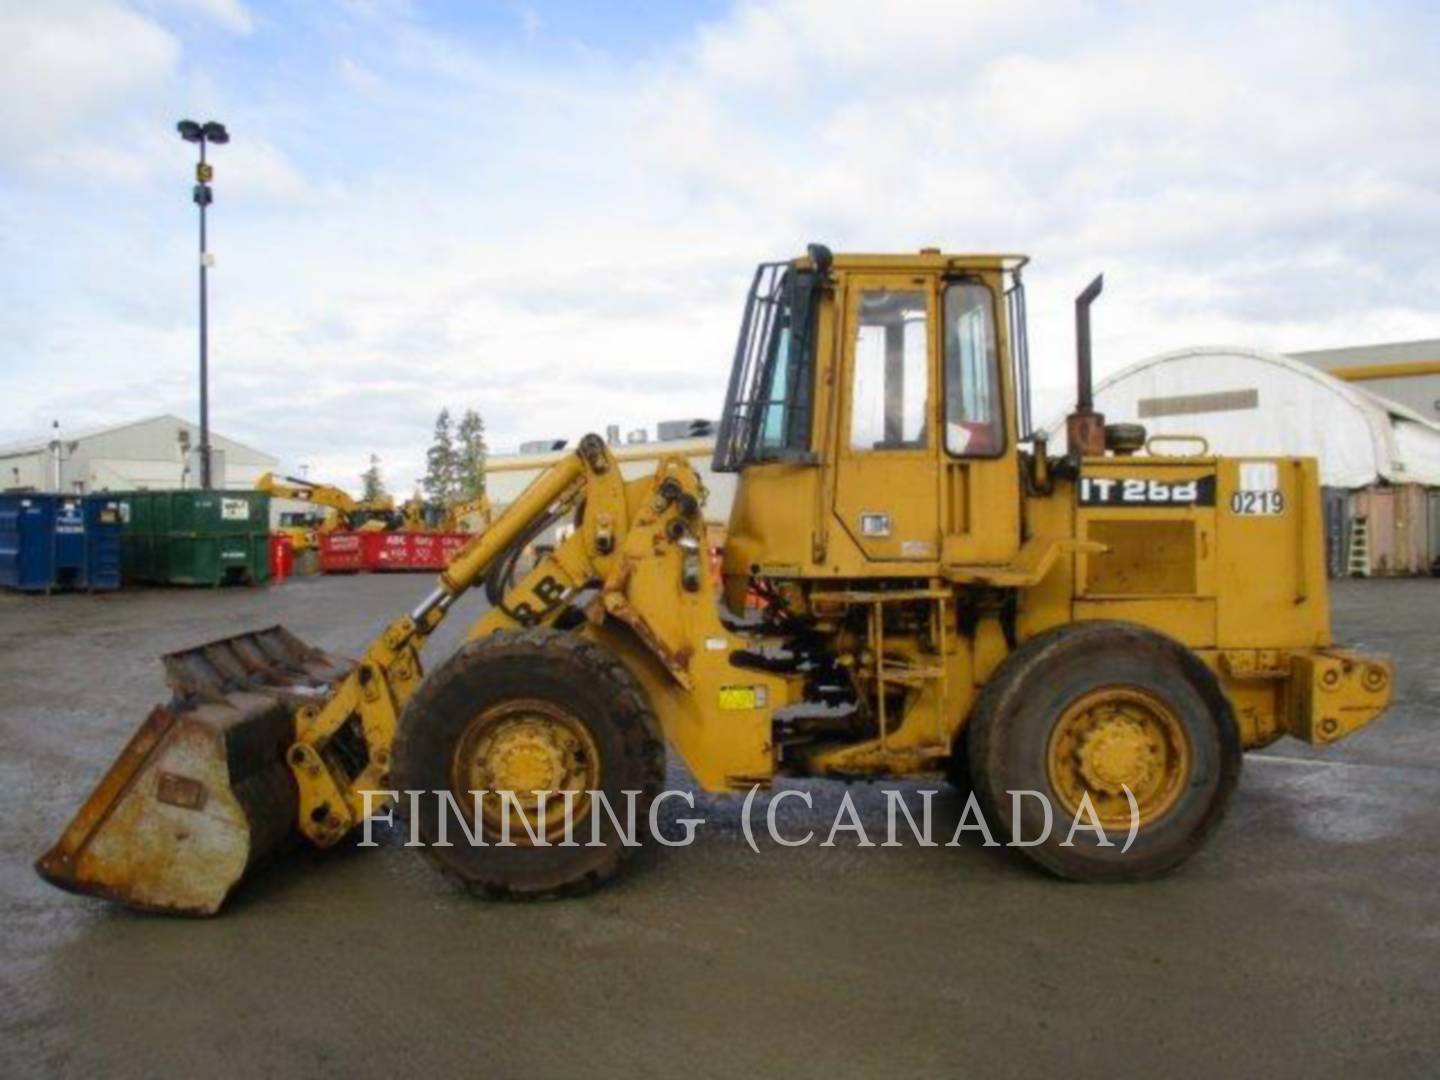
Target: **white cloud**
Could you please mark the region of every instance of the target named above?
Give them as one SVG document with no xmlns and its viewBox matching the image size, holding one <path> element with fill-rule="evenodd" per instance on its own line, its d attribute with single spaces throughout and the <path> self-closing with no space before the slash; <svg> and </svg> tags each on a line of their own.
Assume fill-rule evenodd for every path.
<svg viewBox="0 0 1440 1080">
<path fill-rule="evenodd" d="M 234 140 L 226 146 L 212 150 L 210 156 L 216 172 L 215 188 L 219 197 L 244 199 L 293 205 L 310 205 L 321 197 L 322 184 L 311 185 L 283 152 L 271 142 L 248 132 L 236 132 Z"/>
<path fill-rule="evenodd" d="M 139 95 L 159 87 L 173 72 L 178 54 L 178 41 L 160 26 L 120 4 L 103 0 L 58 0 L 54 2 L 0 6 L 0 166 L 22 165 L 74 137 L 101 134 L 119 109 Z"/>
<path fill-rule="evenodd" d="M 149 0 L 162 9 L 194 13 L 236 34 L 247 35 L 253 31 L 255 24 L 252 15 L 242 0 Z"/>
<path fill-rule="evenodd" d="M 816 89 L 836 87 L 836 80 L 861 78 L 912 83 L 917 77 L 940 83 L 953 83 L 957 64 L 973 62 L 1041 23 L 1071 19 L 1079 6 L 1067 0 L 973 0 L 959 5 L 950 0 L 894 0 L 879 5 L 871 0 L 784 0 L 775 4 L 744 1 L 726 18 L 700 31 L 692 56 L 701 76 L 724 84 L 762 90 L 810 85 Z"/>
</svg>

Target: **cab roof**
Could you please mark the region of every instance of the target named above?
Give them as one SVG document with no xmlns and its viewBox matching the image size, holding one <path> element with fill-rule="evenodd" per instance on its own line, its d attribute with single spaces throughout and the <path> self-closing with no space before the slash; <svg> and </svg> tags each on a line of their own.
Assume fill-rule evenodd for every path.
<svg viewBox="0 0 1440 1080">
<path fill-rule="evenodd" d="M 946 253 L 937 248 L 925 248 L 915 253 L 878 254 L 874 253 L 834 253 L 832 268 L 839 271 L 852 270 L 881 271 L 885 270 L 935 272 L 970 270 L 1009 272 L 1017 271 L 1030 260 L 1027 255 L 1004 253 L 978 253 L 970 254 Z M 806 267 L 813 265 L 811 257 L 807 254 L 794 260 L 796 265 Z"/>
</svg>

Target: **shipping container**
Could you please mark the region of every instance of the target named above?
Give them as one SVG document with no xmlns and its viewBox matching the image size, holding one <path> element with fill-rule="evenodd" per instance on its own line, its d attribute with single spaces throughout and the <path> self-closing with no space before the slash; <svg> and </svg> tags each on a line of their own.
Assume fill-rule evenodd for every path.
<svg viewBox="0 0 1440 1080">
<path fill-rule="evenodd" d="M 1325 487 L 1322 491 L 1322 506 L 1324 525 L 1325 552 L 1327 575 L 1332 578 L 1345 576 L 1350 542 L 1350 494 L 1346 489 Z"/>
<path fill-rule="evenodd" d="M 1428 525 L 1430 574 L 1440 577 L 1440 489 L 1431 489 L 1428 494 Z"/>
<path fill-rule="evenodd" d="M 114 495 L 125 523 L 123 565 L 127 579 L 158 584 L 191 585 L 260 584 L 269 579 L 269 496 L 259 491 L 129 491 Z"/>
<path fill-rule="evenodd" d="M 103 590 L 117 588 L 120 582 L 120 516 L 116 500 L 107 496 L 73 496 L 39 493 L 0 495 L 0 586 L 28 591 L 48 592 L 57 589 Z"/>
<path fill-rule="evenodd" d="M 1419 484 L 1369 488 L 1356 492 L 1352 499 L 1352 522 L 1363 521 L 1368 551 L 1368 572 L 1373 575 L 1413 575 L 1429 573 L 1428 506 L 1428 491 Z"/>
</svg>

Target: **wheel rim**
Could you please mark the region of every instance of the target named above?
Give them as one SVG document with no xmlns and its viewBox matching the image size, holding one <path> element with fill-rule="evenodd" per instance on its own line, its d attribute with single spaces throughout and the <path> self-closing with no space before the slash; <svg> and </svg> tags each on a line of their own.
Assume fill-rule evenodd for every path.
<svg viewBox="0 0 1440 1080">
<path fill-rule="evenodd" d="M 473 806 L 471 792 L 484 792 L 480 816 L 488 834 L 500 833 L 505 814 L 502 804 L 509 804 L 510 840 L 519 845 L 533 844 L 527 829 L 551 842 L 563 837 L 567 804 L 571 806 L 572 830 L 589 816 L 591 791 L 599 788 L 601 755 L 587 726 L 569 710 L 550 702 L 534 699 L 518 699 L 490 707 L 470 721 L 456 745 L 451 764 L 451 790 L 462 808 Z"/>
<path fill-rule="evenodd" d="M 1082 696 L 1064 710 L 1053 727 L 1048 744 L 1047 767 L 1050 784 L 1064 810 L 1074 820 L 1086 793 L 1102 827 L 1128 829 L 1131 824 L 1131 806 L 1124 789 L 1133 793 L 1141 826 L 1160 818 L 1174 806 L 1190 780 L 1192 768 L 1191 748 L 1185 729 L 1175 712 L 1157 696 L 1135 687 L 1105 687 Z"/>
</svg>

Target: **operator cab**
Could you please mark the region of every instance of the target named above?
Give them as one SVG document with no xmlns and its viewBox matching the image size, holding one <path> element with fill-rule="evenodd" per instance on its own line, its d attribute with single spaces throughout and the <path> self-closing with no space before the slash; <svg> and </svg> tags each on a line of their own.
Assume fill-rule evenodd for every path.
<svg viewBox="0 0 1440 1080">
<path fill-rule="evenodd" d="M 1029 427 L 1021 256 L 946 256 L 930 249 L 914 256 L 836 256 L 814 244 L 806 258 L 758 267 L 746 305 L 716 447 L 714 470 L 741 473 L 727 544 L 727 572 L 786 577 L 932 574 L 943 564 L 1007 562 L 1019 547 L 1018 515 L 980 514 L 982 506 L 1019 505 L 1017 447 Z"/>
</svg>

